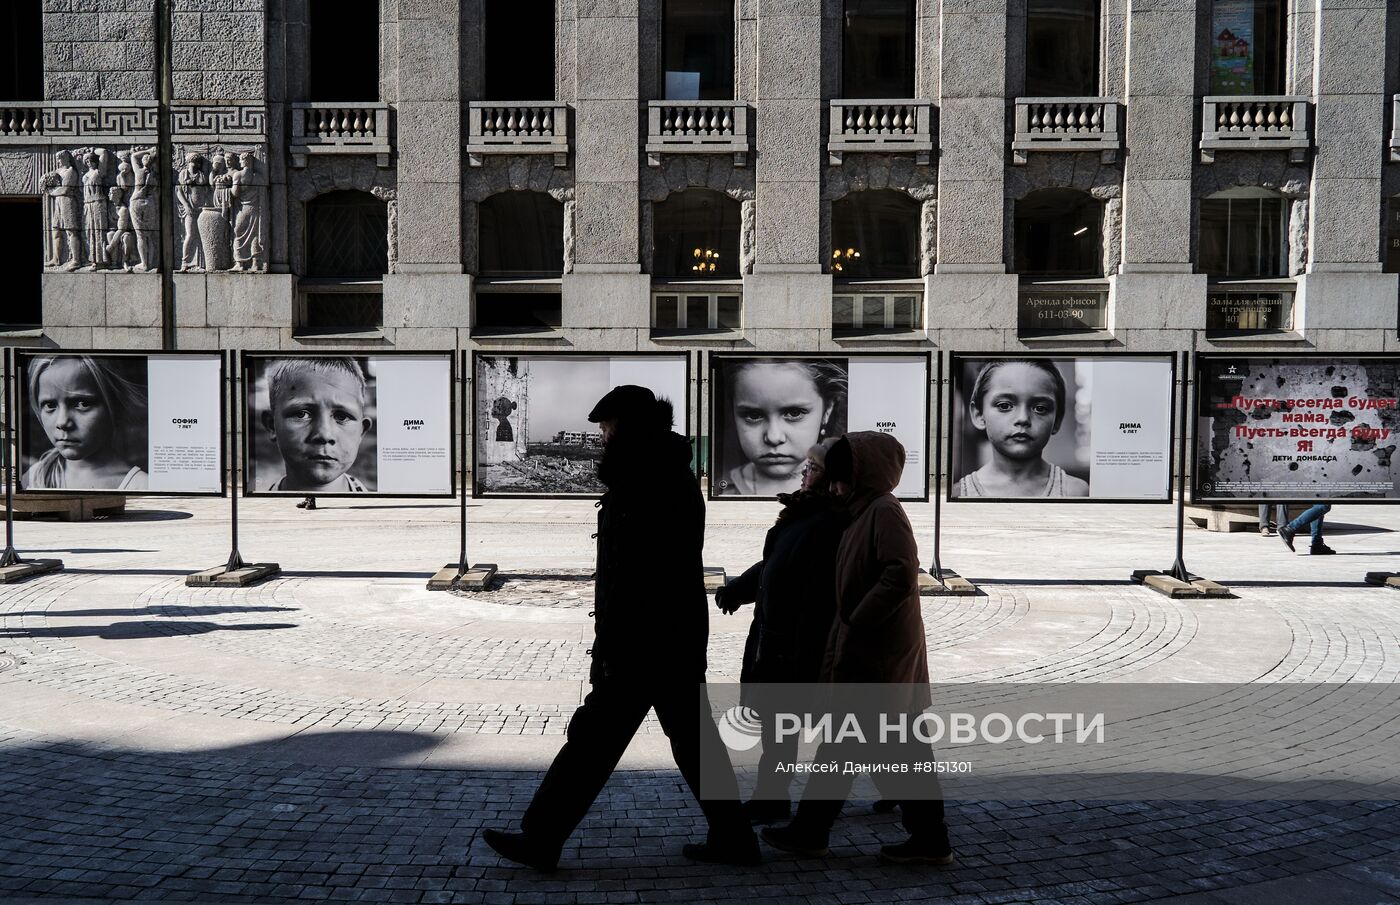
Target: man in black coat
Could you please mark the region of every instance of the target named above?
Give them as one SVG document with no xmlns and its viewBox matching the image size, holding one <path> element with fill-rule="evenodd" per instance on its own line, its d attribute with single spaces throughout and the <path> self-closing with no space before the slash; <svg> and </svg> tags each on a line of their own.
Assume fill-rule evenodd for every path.
<svg viewBox="0 0 1400 905">
<path fill-rule="evenodd" d="M 703 582 L 704 501 L 692 471 L 690 442 L 672 431 L 672 405 L 641 386 L 621 386 L 604 395 L 588 417 L 602 429 L 605 449 L 597 471 L 607 490 L 599 504 L 591 690 L 570 721 L 563 745 L 524 815 L 520 834 L 485 829 L 482 839 L 504 858 L 543 870 L 555 869 L 563 844 L 591 807 L 648 712 L 653 709 L 670 742 L 675 761 L 710 824 L 706 843 L 685 845 L 683 853 L 692 859 L 716 863 L 755 864 L 761 859 L 757 841 L 741 811 L 732 771 L 728 789 L 706 788 L 716 798 L 700 799 L 700 753 L 727 757 L 714 722 L 701 710 L 708 638 L 708 604 Z"/>
</svg>

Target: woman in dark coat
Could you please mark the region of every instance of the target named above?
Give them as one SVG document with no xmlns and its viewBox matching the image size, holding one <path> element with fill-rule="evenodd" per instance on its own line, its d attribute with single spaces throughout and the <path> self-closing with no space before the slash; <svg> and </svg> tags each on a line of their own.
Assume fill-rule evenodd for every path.
<svg viewBox="0 0 1400 905">
<path fill-rule="evenodd" d="M 905 463 L 905 450 L 893 436 L 877 432 L 847 433 L 827 454 L 827 474 L 835 494 L 842 499 L 851 520 L 837 551 L 835 574 L 837 613 L 827 645 L 821 680 L 835 684 L 878 683 L 890 694 L 899 692 L 898 706 L 916 713 L 928 704 L 928 673 L 925 635 L 918 588 L 918 552 L 911 524 L 894 493 Z M 826 855 L 829 832 L 851 788 L 852 778 L 844 774 L 818 774 L 809 785 L 792 823 L 784 828 L 766 827 L 762 837 L 775 847 L 807 856 Z M 940 787 L 931 775 L 917 797 L 888 795 L 898 799 L 909 841 L 881 849 L 882 861 L 944 865 L 952 863 Z M 922 750 L 890 747 L 885 753 L 890 761 L 932 759 L 926 744 Z M 835 753 L 823 746 L 816 759 L 828 762 Z M 893 775 L 886 773 L 875 776 L 878 787 Z M 890 791 L 908 791 L 904 785 Z"/>
<path fill-rule="evenodd" d="M 740 679 L 744 686 L 743 702 L 757 711 L 764 722 L 763 738 L 772 738 L 771 709 L 764 706 L 761 688 L 764 683 L 816 683 L 819 679 L 836 607 L 835 578 L 836 551 L 848 520 L 843 505 L 830 494 L 824 470 L 826 452 L 835 441 L 830 440 L 809 449 L 800 491 L 778 496 L 784 506 L 775 525 L 767 532 L 762 559 L 715 594 L 718 607 L 730 615 L 744 604 L 755 603 L 755 612 L 746 642 Z M 765 823 L 787 818 L 792 811 L 787 796 L 793 773 L 777 773 L 776 764 L 793 762 L 798 748 L 796 735 L 778 744 L 764 746 L 754 797 L 743 807 L 751 821 Z"/>
</svg>

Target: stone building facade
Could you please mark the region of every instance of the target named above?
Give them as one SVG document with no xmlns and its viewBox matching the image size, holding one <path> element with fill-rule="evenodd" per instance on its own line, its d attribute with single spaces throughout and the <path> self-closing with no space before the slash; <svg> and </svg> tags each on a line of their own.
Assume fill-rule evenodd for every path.
<svg viewBox="0 0 1400 905">
<path fill-rule="evenodd" d="M 1384 350 L 1397 348 L 1397 277 L 1384 266 L 1400 179 L 1392 106 L 1400 105 L 1400 23 L 1383 0 L 1276 3 L 1276 13 L 1242 0 L 1106 0 L 1090 6 L 1034 0 L 909 0 L 906 6 L 846 0 L 569 0 L 518 7 L 514 21 L 487 0 L 372 0 L 366 12 L 329 13 L 314 0 L 14 0 L 37 11 L 14 19 L 14 45 L 40 47 L 42 96 L 0 100 L 0 207 L 12 268 L 37 278 L 38 300 L 13 299 L 1 326 L 4 344 L 81 348 L 735 350 Z M 1048 97 L 1033 84 L 1057 54 L 1090 54 L 1082 95 Z M 509 79 L 527 59 L 538 74 L 552 68 L 553 96 L 510 97 Z M 673 37 L 710 31 L 698 82 Z M 1240 42 L 1253 40 L 1250 79 L 1219 91 Z M 326 86 L 371 70 L 378 95 L 342 98 Z M 1092 39 L 1055 50 L 1074 11 L 1087 9 Z M 677 273 L 676 243 L 722 268 Z M 888 76 L 900 95 L 870 98 L 851 86 Z M 898 60 L 855 59 L 894 46 Z M 1081 310 L 1040 325 L 1038 312 Z M 348 42 L 328 58 L 326 36 Z M 901 72 L 864 77 L 888 62 Z"/>
</svg>

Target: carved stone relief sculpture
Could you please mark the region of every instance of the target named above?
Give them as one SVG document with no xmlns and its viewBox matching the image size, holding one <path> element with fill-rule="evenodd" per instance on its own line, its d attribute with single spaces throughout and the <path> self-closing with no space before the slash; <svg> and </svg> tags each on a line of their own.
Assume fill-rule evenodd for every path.
<svg viewBox="0 0 1400 905">
<path fill-rule="evenodd" d="M 252 151 L 236 152 L 213 146 L 207 153 L 193 151 L 185 155 L 176 184 L 177 226 L 181 250 L 180 271 L 265 271 L 267 267 L 263 236 L 267 183 L 261 163 Z"/>
<path fill-rule="evenodd" d="M 73 271 L 85 266 L 94 271 L 109 269 L 140 272 L 155 271 L 159 266 L 158 240 L 159 220 L 157 204 L 152 189 L 155 179 L 150 165 L 155 149 L 134 149 L 117 152 L 115 166 L 112 155 L 103 147 L 57 151 L 55 168 L 41 177 L 42 191 L 46 201 L 45 217 L 47 225 L 45 269 Z"/>
</svg>

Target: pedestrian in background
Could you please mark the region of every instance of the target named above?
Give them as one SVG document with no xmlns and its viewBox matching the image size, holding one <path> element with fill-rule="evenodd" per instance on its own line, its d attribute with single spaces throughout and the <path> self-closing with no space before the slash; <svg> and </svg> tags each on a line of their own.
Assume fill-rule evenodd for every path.
<svg viewBox="0 0 1400 905">
<path fill-rule="evenodd" d="M 1296 535 L 1305 528 L 1309 528 L 1311 540 L 1309 553 L 1313 555 L 1333 555 L 1336 551 L 1325 544 L 1323 537 L 1325 516 L 1332 508 L 1330 504 L 1316 504 L 1303 512 L 1298 518 L 1279 527 L 1279 536 L 1290 550 L 1295 550 L 1294 542 Z"/>
</svg>

